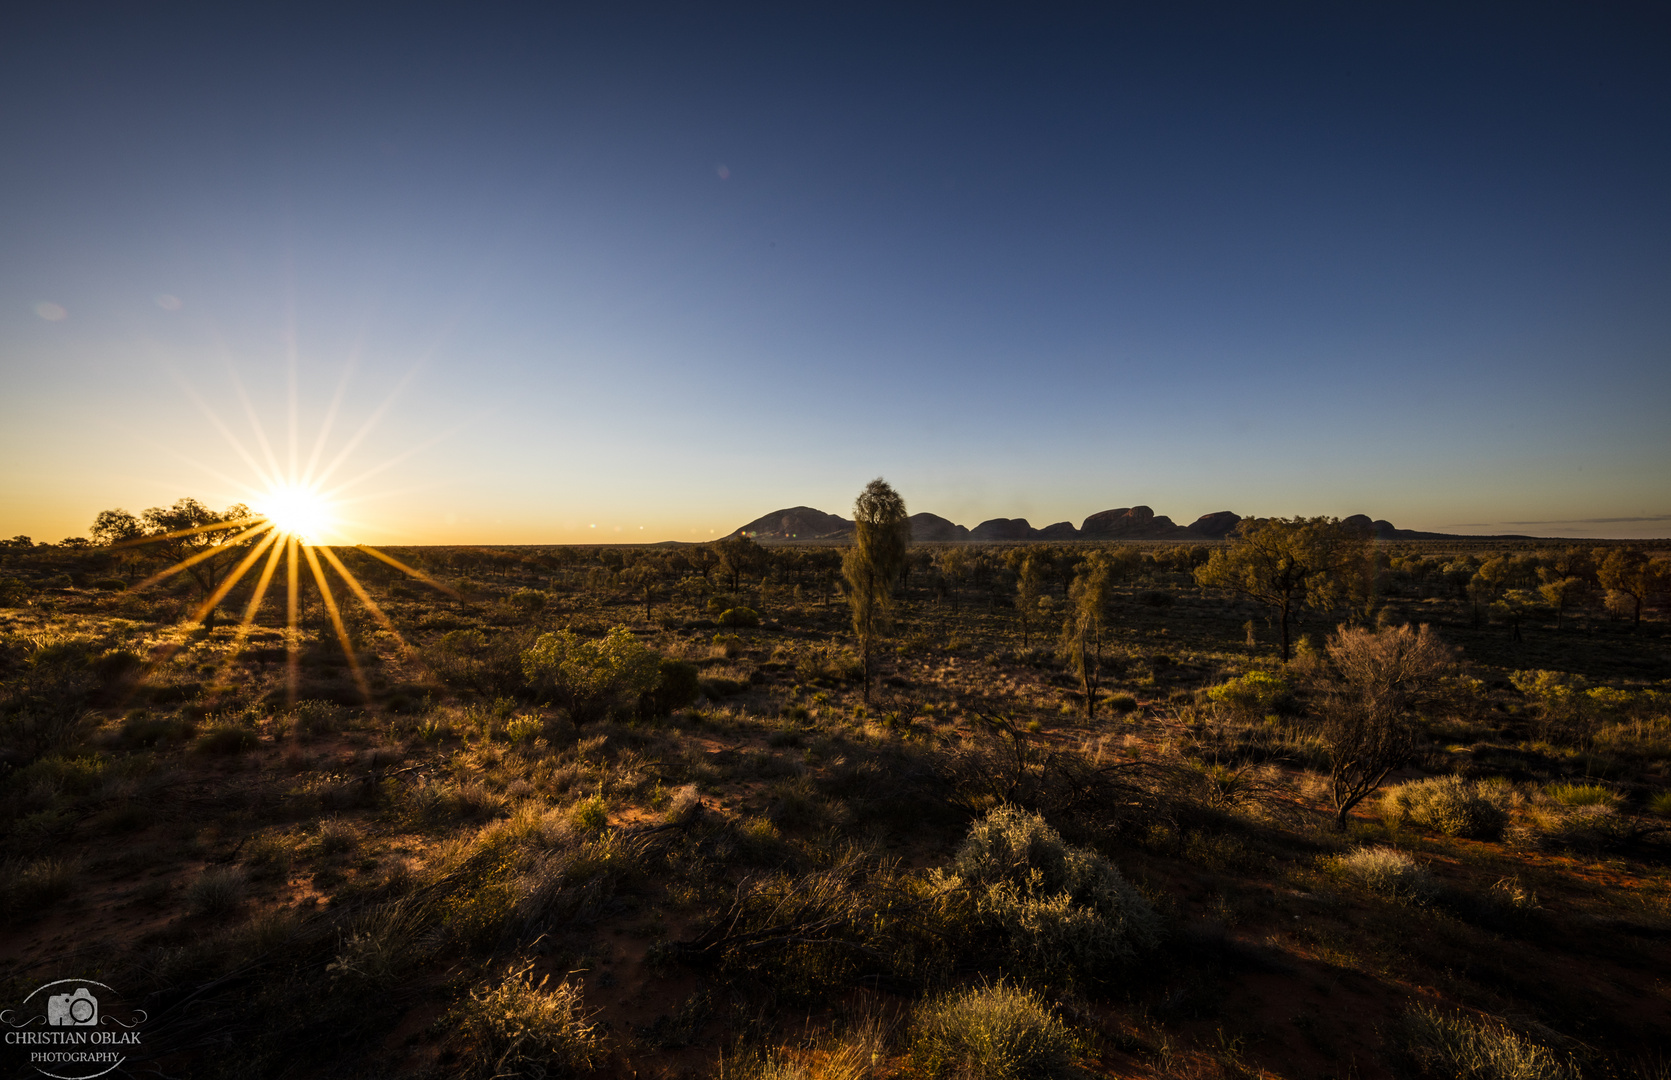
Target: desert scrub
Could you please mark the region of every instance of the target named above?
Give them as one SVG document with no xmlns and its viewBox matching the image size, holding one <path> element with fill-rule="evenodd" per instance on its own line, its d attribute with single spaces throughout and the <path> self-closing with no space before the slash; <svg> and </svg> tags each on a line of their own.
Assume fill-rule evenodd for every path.
<svg viewBox="0 0 1671 1080">
<path fill-rule="evenodd" d="M 1431 899 L 1437 892 L 1437 884 L 1429 871 L 1410 856 L 1395 849 L 1384 847 L 1366 847 L 1356 849 L 1333 859 L 1333 868 L 1340 875 L 1377 894 L 1403 902 L 1417 902 Z"/>
<path fill-rule="evenodd" d="M 186 888 L 185 901 L 188 909 L 193 915 L 208 916 L 221 916 L 236 910 L 243 904 L 247 886 L 246 873 L 240 868 L 207 869 Z"/>
<path fill-rule="evenodd" d="M 1622 801 L 1612 790 L 1597 784 L 1559 783 L 1551 785 L 1546 789 L 1546 793 L 1551 800 L 1563 806 L 1572 807 L 1603 807 L 1616 810 Z"/>
<path fill-rule="evenodd" d="M 912 1025 L 909 1057 L 913 1071 L 930 1078 L 952 1077 L 958 1080 L 1053 1080 L 1072 1076 L 1083 1046 L 1036 993 L 1000 982 L 996 985 L 972 988 L 937 997 L 918 1007 Z"/>
<path fill-rule="evenodd" d="M 1501 836 L 1509 816 L 1492 796 L 1496 794 L 1495 787 L 1459 777 L 1436 777 L 1403 784 L 1389 790 L 1382 801 L 1383 815 L 1390 825 L 1408 822 L 1451 836 L 1473 839 L 1495 839 Z"/>
<path fill-rule="evenodd" d="M 42 858 L 23 863 L 0 864 L 0 915 L 9 921 L 24 922 L 40 917 L 73 895 L 79 871 L 75 862 L 52 858 Z"/>
<path fill-rule="evenodd" d="M 548 989 L 549 975 L 533 983 L 531 961 L 519 967 L 513 965 L 494 983 L 476 988 L 450 1016 L 460 1035 L 471 1043 L 468 1055 L 472 1075 L 497 1077 L 518 1076 L 561 1076 L 588 1070 L 603 1058 L 604 1041 L 582 1010 L 581 988 L 566 981 Z"/>
<path fill-rule="evenodd" d="M 973 894 L 976 917 L 1006 943 L 1009 963 L 1017 970 L 1055 977 L 1097 977 L 1107 966 L 1159 943 L 1163 923 L 1146 899 L 1103 857 L 1067 843 L 1040 817 L 1013 806 L 999 806 L 973 825 L 949 872 L 937 872 L 936 881 L 945 889 L 961 888 Z"/>
<path fill-rule="evenodd" d="M 1477 1021 L 1462 1013 L 1447 1013 L 1418 1005 L 1403 1016 L 1388 1041 L 1417 1075 L 1456 1078 L 1460 1080 L 1578 1080 L 1579 1071 L 1571 1058 L 1514 1031 L 1496 1020 Z"/>
<path fill-rule="evenodd" d="M 1232 714 L 1243 719 L 1256 720 L 1287 708 L 1291 701 L 1288 685 L 1281 675 L 1255 670 L 1207 690 L 1208 699 Z"/>
</svg>

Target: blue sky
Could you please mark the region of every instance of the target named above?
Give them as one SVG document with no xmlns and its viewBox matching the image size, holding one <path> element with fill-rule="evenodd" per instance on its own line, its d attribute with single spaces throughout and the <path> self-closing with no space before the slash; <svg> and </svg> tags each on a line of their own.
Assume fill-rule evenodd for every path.
<svg viewBox="0 0 1671 1080">
<path fill-rule="evenodd" d="M 263 487 L 253 414 L 287 470 L 291 388 L 303 466 L 340 391 L 320 462 L 344 450 L 340 539 L 379 542 L 572 542 L 706 538 L 783 505 L 843 512 L 871 476 L 886 475 L 911 505 L 964 522 L 1023 515 L 1039 525 L 1140 502 L 1168 515 L 1369 513 L 1408 528 L 1603 536 L 1671 535 L 1671 90 L 1664 9 L 1648 5 L 731 5 L 41 5 L 17 17 L 0 44 L 0 533 L 58 539 L 111 505 L 136 510 L 189 494 L 223 505 Z"/>
</svg>

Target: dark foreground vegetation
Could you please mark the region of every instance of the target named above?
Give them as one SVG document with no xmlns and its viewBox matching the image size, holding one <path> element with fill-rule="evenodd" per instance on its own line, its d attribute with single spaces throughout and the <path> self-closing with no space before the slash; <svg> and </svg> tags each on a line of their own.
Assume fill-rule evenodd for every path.
<svg viewBox="0 0 1671 1080">
<path fill-rule="evenodd" d="M 213 587 L 184 573 L 138 593 L 128 588 L 164 565 L 153 547 L 10 545 L 0 551 L 0 994 L 8 1007 L 48 979 L 91 978 L 120 988 L 149 1013 L 139 1075 L 194 1077 L 713 1076 L 776 1080 L 1188 1076 L 1667 1077 L 1671 1013 L 1671 655 L 1662 547 L 1371 541 L 1318 521 L 1269 525 L 1288 562 L 1258 561 L 1259 523 L 1223 545 L 889 546 L 885 498 L 866 552 L 727 541 L 697 548 L 420 548 L 389 553 L 452 590 L 447 595 L 359 551 L 338 554 L 390 622 L 384 626 L 340 584 L 341 636 L 306 573 L 294 632 L 277 604 L 241 628 L 251 582 L 228 591 L 214 620 L 182 626 Z"/>
</svg>

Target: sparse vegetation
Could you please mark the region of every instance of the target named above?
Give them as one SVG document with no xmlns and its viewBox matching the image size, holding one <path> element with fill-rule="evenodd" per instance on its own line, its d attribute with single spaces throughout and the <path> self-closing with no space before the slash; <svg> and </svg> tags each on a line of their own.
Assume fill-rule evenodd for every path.
<svg viewBox="0 0 1671 1080">
<path fill-rule="evenodd" d="M 190 624 L 204 597 L 189 579 L 117 591 L 98 582 L 150 578 L 155 553 L 33 546 L 0 549 L 19 606 L 0 610 L 0 939 L 22 978 L 53 978 L 68 934 L 135 993 L 194 1002 L 170 1067 L 178 1075 L 553 1075 L 615 1069 L 854 1080 L 920 1076 L 1297 1075 L 1315 1066 L 1485 1076 L 1627 1075 L 1668 1023 L 1648 974 L 1670 961 L 1671 701 L 1662 592 L 1647 590 L 1640 615 L 1595 576 L 1607 554 L 1507 542 L 1374 544 L 1346 537 L 1354 559 L 1290 596 L 1290 657 L 1282 664 L 1277 607 L 1196 575 L 1226 544 L 964 544 L 912 546 L 873 613 L 869 679 L 838 549 L 742 541 L 676 548 L 407 549 L 393 554 L 450 593 L 351 550 L 339 552 L 400 634 L 342 608 L 363 691 L 316 589 L 304 575 L 297 631 L 267 612 L 247 626 Z M 223 611 L 245 611 L 248 582 L 226 593 Z M 1254 995 L 1297 1004 L 1250 1015 Z"/>
</svg>

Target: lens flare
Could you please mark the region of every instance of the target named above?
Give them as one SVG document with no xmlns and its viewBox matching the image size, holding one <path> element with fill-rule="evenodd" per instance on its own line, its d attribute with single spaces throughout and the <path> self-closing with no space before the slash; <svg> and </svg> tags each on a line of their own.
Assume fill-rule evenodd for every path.
<svg viewBox="0 0 1671 1080">
<path fill-rule="evenodd" d="M 113 548 L 145 547 L 156 551 L 167 550 L 175 561 L 129 589 L 134 593 L 189 572 L 205 594 L 181 623 L 212 634 L 218 605 L 242 585 L 248 600 L 214 678 L 218 681 L 243 650 L 254 630 L 276 576 L 283 574 L 286 701 L 297 700 L 304 639 L 321 631 L 304 623 L 309 585 L 329 622 L 323 633 L 335 635 L 362 698 L 371 696 L 342 604 L 352 597 L 388 633 L 403 655 L 412 653 L 397 628 L 332 546 L 341 542 L 340 533 L 361 527 L 337 515 L 343 492 L 403 459 L 412 450 L 346 479 L 331 480 L 383 413 L 380 407 L 328 463 L 323 458 L 342 392 L 322 422 L 310 460 L 301 464 L 295 381 L 291 378 L 289 469 L 282 469 L 264 428 L 240 387 L 264 464 L 188 386 L 189 394 L 259 480 L 245 485 L 212 469 L 208 470 L 247 492 L 248 500 L 218 514 L 189 499 L 177 504 L 179 523 L 166 532 L 151 530 L 112 543 Z M 458 592 L 414 567 L 365 544 L 352 544 L 352 550 L 381 562 L 458 600 Z M 140 680 L 183 648 L 183 640 L 156 652 Z M 332 587 L 332 572 L 347 592 Z"/>
<path fill-rule="evenodd" d="M 252 508 L 254 512 L 265 518 L 281 535 L 295 538 L 305 544 L 321 543 L 334 522 L 330 501 L 324 494 L 310 487 L 299 485 L 283 485 L 272 490 L 256 501 Z"/>
</svg>

